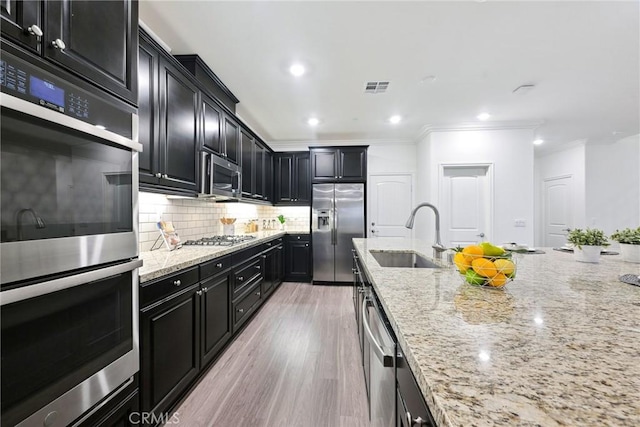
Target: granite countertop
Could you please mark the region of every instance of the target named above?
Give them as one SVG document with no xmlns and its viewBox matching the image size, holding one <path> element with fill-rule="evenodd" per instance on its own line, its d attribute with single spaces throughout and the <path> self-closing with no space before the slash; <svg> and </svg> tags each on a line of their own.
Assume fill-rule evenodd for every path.
<svg viewBox="0 0 640 427">
<path fill-rule="evenodd" d="M 419 240 L 390 238 L 386 239 L 353 239 L 366 273 L 379 297 L 429 407 L 439 426 L 640 426 L 640 288 L 617 281 L 618 276 L 624 274 L 640 274 L 640 265 L 623 262 L 620 256 L 602 256 L 599 265 L 574 262 L 573 255 L 543 248 L 547 254 L 513 254 L 517 264 L 517 278 L 503 289 L 484 289 L 465 284 L 453 266 L 437 269 L 381 268 L 368 250 L 411 250 L 428 257 L 432 256 L 431 245 Z"/>
<path fill-rule="evenodd" d="M 255 233 L 245 234 L 256 238 L 231 246 L 184 246 L 179 249 L 169 251 L 164 247 L 154 251 L 146 251 L 140 252 L 139 257 L 143 261 L 143 265 L 139 270 L 139 282 L 144 283 L 151 280 L 162 277 L 177 271 L 226 255 L 287 234 L 309 234 L 308 229 L 303 230 L 291 229 L 286 231 L 274 230 L 262 231 Z"/>
</svg>

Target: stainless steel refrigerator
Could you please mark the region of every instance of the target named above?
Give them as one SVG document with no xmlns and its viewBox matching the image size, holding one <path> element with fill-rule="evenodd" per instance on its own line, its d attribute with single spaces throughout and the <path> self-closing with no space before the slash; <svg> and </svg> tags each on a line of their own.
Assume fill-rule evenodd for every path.
<svg viewBox="0 0 640 427">
<path fill-rule="evenodd" d="M 312 195 L 312 234 L 313 256 L 313 282 L 352 282 L 352 258 L 351 251 L 353 247 L 352 238 L 362 238 L 365 234 L 365 213 L 364 184 L 314 184 Z"/>
</svg>

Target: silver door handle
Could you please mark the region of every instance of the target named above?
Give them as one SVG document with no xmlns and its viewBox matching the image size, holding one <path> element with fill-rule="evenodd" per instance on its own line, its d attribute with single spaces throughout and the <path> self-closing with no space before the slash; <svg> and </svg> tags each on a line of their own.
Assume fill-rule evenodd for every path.
<svg viewBox="0 0 640 427">
<path fill-rule="evenodd" d="M 34 35 L 38 37 L 41 37 L 43 34 L 42 30 L 38 26 L 34 24 L 27 28 L 28 33 L 32 35 Z"/>
<path fill-rule="evenodd" d="M 420 426 L 426 426 L 428 425 L 427 421 L 423 419 L 419 416 L 418 417 L 414 419 L 409 411 L 407 411 L 406 414 L 406 418 L 409 427 Z"/>
<path fill-rule="evenodd" d="M 373 349 L 377 356 L 383 363 L 383 367 L 393 367 L 393 356 L 386 354 L 382 348 L 373 335 L 368 322 L 367 311 L 368 304 L 369 300 L 366 298 L 362 307 L 362 315 L 363 323 L 369 342 L 373 345 Z"/>
<path fill-rule="evenodd" d="M 181 286 L 181 280 L 177 280 L 173 281 L 173 284 L 176 286 Z"/>
<path fill-rule="evenodd" d="M 477 234 L 477 238 L 478 237 L 484 238 L 485 236 L 486 235 L 482 232 L 479 234 Z"/>
<path fill-rule="evenodd" d="M 162 176 L 162 174 L 160 173 L 156 173 L 155 176 L 157 178 L 161 178 Z"/>
<path fill-rule="evenodd" d="M 223 266 L 223 264 L 221 263 L 217 263 L 216 266 L 218 268 L 222 268 Z"/>
<path fill-rule="evenodd" d="M 66 48 L 66 44 L 59 38 L 52 41 L 52 46 L 57 49 L 63 50 Z"/>
</svg>

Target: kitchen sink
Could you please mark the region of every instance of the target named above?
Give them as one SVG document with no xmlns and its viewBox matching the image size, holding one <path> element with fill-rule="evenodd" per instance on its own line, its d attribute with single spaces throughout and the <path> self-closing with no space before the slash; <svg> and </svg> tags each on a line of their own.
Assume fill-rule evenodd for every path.
<svg viewBox="0 0 640 427">
<path fill-rule="evenodd" d="M 381 267 L 406 268 L 440 268 L 440 266 L 424 257 L 413 252 L 397 252 L 375 251 L 369 251 L 370 253 L 376 260 Z"/>
</svg>

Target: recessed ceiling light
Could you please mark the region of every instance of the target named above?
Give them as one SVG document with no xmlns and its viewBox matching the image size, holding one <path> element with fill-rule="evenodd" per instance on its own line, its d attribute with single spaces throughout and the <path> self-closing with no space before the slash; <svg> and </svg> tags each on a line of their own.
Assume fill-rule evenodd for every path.
<svg viewBox="0 0 640 427">
<path fill-rule="evenodd" d="M 310 126 L 317 126 L 319 123 L 319 119 L 314 117 L 310 118 L 309 118 L 307 122 Z"/>
<path fill-rule="evenodd" d="M 297 63 L 292 65 L 289 69 L 290 73 L 296 77 L 300 77 L 301 76 L 305 73 L 306 69 L 305 68 L 302 64 Z"/>
<path fill-rule="evenodd" d="M 424 77 L 418 82 L 421 84 L 425 84 L 434 82 L 436 80 L 436 76 L 434 75 L 429 75 Z"/>
<path fill-rule="evenodd" d="M 491 116 L 489 113 L 484 112 L 480 114 L 477 117 L 478 120 L 484 121 L 488 120 Z"/>
<path fill-rule="evenodd" d="M 389 118 L 389 122 L 393 124 L 398 124 L 402 119 L 402 117 L 398 115 L 394 115 Z"/>
<path fill-rule="evenodd" d="M 537 139 L 533 141 L 533 144 L 536 145 L 540 145 L 544 143 L 544 140 L 542 139 Z"/>
</svg>

